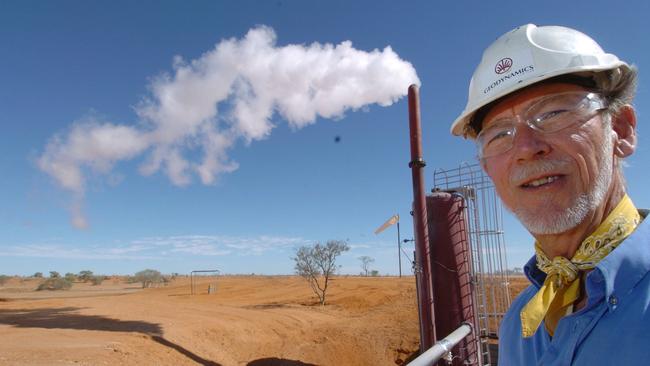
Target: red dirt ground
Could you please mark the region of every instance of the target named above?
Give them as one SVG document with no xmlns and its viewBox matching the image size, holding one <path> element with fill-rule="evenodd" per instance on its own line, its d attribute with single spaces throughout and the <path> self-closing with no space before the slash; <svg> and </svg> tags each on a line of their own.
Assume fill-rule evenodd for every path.
<svg viewBox="0 0 650 366">
<path fill-rule="evenodd" d="M 236 277 L 223 276 L 216 279 L 203 279 L 199 295 L 190 295 L 189 279 L 179 277 L 166 287 L 141 290 L 137 284 L 126 284 L 117 279 L 104 281 L 100 286 L 77 283 L 68 291 L 34 291 L 39 281 L 14 279 L 0 287 L 0 365 L 198 365 L 400 365 L 418 350 L 418 322 L 414 277 L 336 277 L 332 283 L 326 306 L 317 305 L 308 285 L 303 279 L 291 276 L 266 277 L 260 276 Z M 216 294 L 207 295 L 207 283 L 217 283 Z"/>
</svg>

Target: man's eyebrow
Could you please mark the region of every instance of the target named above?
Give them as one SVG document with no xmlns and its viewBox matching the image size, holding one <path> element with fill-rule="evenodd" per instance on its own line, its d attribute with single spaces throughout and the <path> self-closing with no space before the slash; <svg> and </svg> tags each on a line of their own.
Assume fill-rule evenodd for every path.
<svg viewBox="0 0 650 366">
<path fill-rule="evenodd" d="M 511 125 L 512 123 L 515 119 L 512 117 L 507 117 L 503 116 L 498 118 L 487 121 L 485 128 L 483 128 L 483 130 L 490 129 L 494 127 L 498 127 L 502 125 Z"/>
</svg>

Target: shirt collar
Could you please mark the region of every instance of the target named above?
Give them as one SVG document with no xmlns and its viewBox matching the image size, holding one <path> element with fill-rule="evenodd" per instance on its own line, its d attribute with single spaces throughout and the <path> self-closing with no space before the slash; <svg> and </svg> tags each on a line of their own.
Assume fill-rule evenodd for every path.
<svg viewBox="0 0 650 366">
<path fill-rule="evenodd" d="M 524 267 L 524 273 L 530 282 L 538 288 L 541 288 L 546 278 L 546 274 L 537 267 L 537 260 L 534 254 L 531 259 L 528 261 Z"/>
<path fill-rule="evenodd" d="M 635 286 L 637 282 L 643 278 L 650 269 L 650 246 L 648 243 L 650 236 L 650 218 L 641 222 L 632 234 L 625 239 L 621 244 L 598 264 L 594 270 L 600 272 L 597 276 L 595 273 L 588 277 L 588 283 L 590 277 L 594 279 L 598 278 L 595 282 L 605 282 L 606 290 L 606 296 L 610 296 L 615 292 L 620 296 L 624 296 Z M 536 256 L 534 254 L 524 267 L 524 273 L 530 282 L 538 288 L 541 288 L 546 278 L 546 273 L 542 272 L 537 266 Z M 641 216 L 645 218 L 650 211 L 643 209 L 638 209 Z"/>
<path fill-rule="evenodd" d="M 649 243 L 650 235 L 650 219 L 645 219 L 639 224 L 634 232 L 629 236 L 614 250 L 606 257 L 597 264 L 595 270 L 599 271 L 605 284 L 605 296 L 615 295 L 621 297 L 629 293 L 632 289 L 650 270 L 650 247 Z M 647 210 L 638 210 L 644 218 L 647 214 Z"/>
</svg>

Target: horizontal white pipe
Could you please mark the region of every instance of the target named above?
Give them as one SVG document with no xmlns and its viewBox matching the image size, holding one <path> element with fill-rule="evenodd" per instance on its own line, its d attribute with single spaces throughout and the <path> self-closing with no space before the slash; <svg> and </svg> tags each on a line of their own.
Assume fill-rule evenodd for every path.
<svg viewBox="0 0 650 366">
<path fill-rule="evenodd" d="M 408 366 L 431 366 L 439 360 L 445 355 L 450 352 L 452 348 L 468 335 L 472 332 L 472 326 L 468 323 L 463 323 L 463 324 L 443 339 L 437 342 L 429 349 L 408 364 Z"/>
</svg>

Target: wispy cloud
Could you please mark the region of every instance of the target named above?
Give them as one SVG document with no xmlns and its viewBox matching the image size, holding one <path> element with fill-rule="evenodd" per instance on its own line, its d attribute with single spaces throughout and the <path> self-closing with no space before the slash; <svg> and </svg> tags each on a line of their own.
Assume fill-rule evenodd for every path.
<svg viewBox="0 0 650 366">
<path fill-rule="evenodd" d="M 314 123 L 319 118 L 341 118 L 346 111 L 359 109 L 371 104 L 389 106 L 406 94 L 408 85 L 420 82 L 411 63 L 402 60 L 390 47 L 368 52 L 355 49 L 349 40 L 336 45 L 322 44 L 276 46 L 276 34 L 271 28 L 262 26 L 250 30 L 243 38 L 223 40 L 196 60 L 186 61 L 179 56 L 174 59 L 173 74 L 158 75 L 149 86 L 150 95 L 135 106 L 139 122 L 134 125 L 126 125 L 91 117 L 73 123 L 69 129 L 51 138 L 37 161 L 38 167 L 52 177 L 64 189 L 73 193 L 74 199 L 70 207 L 73 226 L 80 228 L 89 226 L 83 208 L 88 173 L 107 176 L 118 162 L 144 155 L 144 162 L 139 169 L 141 174 L 148 175 L 163 171 L 175 186 L 189 185 L 196 177 L 204 184 L 213 184 L 221 174 L 233 172 L 239 165 L 231 159 L 228 152 L 238 140 L 247 143 L 269 137 L 275 125 L 271 119 L 276 113 L 293 128 L 298 129 Z M 189 156 L 201 156 L 193 160 Z"/>
<path fill-rule="evenodd" d="M 225 255 L 229 254 L 238 255 L 260 255 L 270 251 L 280 251 L 289 250 L 295 247 L 311 243 L 311 241 L 302 238 L 292 237 L 268 236 L 264 235 L 255 237 L 243 237 L 212 235 L 189 235 L 187 236 L 155 237 L 141 239 L 134 242 L 134 244 L 164 248 L 170 252 L 209 255 Z"/>
<path fill-rule="evenodd" d="M 157 259 L 162 257 L 158 255 L 150 255 L 142 253 L 138 250 L 127 250 L 99 248 L 77 247 L 68 245 L 56 244 L 27 244 L 18 246 L 8 246 L 0 247 L 0 256 L 7 257 L 22 257 L 45 258 L 68 259 L 102 259 L 106 260 L 121 259 Z"/>
<path fill-rule="evenodd" d="M 151 237 L 134 240 L 124 244 L 88 247 L 87 245 L 79 246 L 56 244 L 30 244 L 0 247 L 0 256 L 81 259 L 163 259 L 180 255 L 195 256 L 225 256 L 232 255 L 239 256 L 262 255 L 266 253 L 290 251 L 299 246 L 312 243 L 304 238 L 273 236 L 239 237 L 214 235 L 188 235 L 186 236 Z"/>
</svg>

